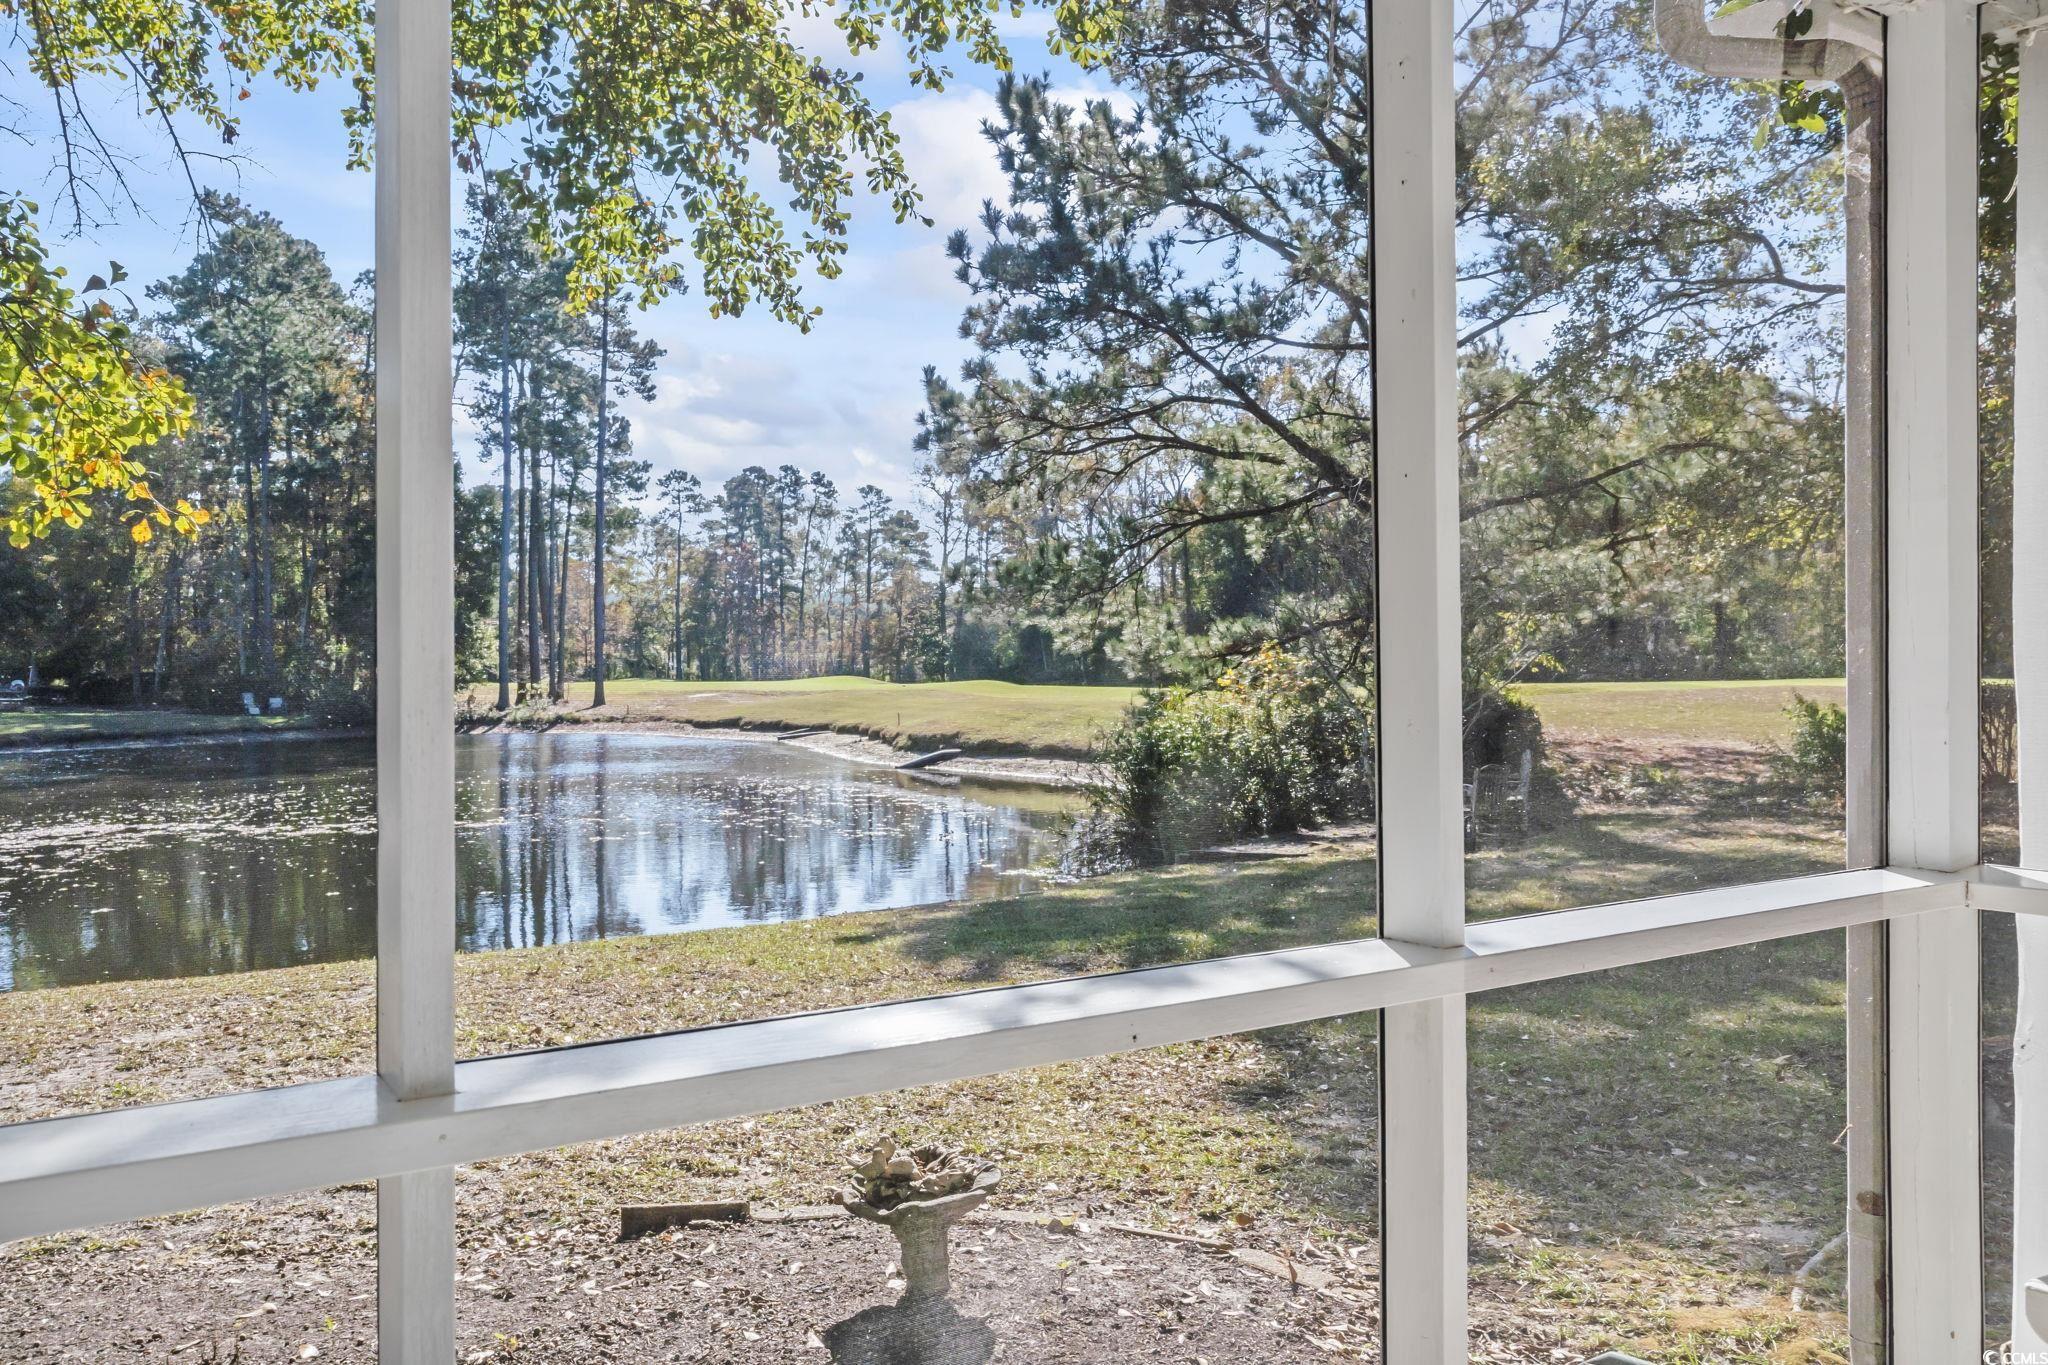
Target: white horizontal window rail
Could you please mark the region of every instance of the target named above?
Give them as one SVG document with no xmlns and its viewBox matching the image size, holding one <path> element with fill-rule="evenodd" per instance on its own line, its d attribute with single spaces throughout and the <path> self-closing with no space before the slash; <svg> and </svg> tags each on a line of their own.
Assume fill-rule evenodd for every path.
<svg viewBox="0 0 2048 1365">
<path fill-rule="evenodd" d="M 1439 948 L 1388 939 L 1364 940 L 829 1011 L 459 1063 L 454 1093 L 402 1100 L 376 1075 L 0 1126 L 0 1242 L 692 1124 L 1361 1012 L 1938 911 L 1977 909 L 2048 915 L 2048 873 L 1982 866 L 1953 874 L 1894 868 L 1834 873 L 1474 924 L 1463 947 Z"/>
</svg>

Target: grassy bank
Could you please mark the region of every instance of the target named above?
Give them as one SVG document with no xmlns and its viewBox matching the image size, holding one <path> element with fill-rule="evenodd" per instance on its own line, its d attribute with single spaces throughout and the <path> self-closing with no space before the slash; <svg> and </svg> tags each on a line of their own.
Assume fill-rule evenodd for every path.
<svg viewBox="0 0 2048 1365">
<path fill-rule="evenodd" d="M 662 680 L 608 681 L 606 707 L 591 708 L 589 683 L 571 684 L 565 705 L 544 713 L 545 719 L 567 723 L 616 721 L 773 729 L 820 728 L 861 735 L 906 749 L 960 747 L 971 752 L 1086 758 L 1139 694 L 1138 688 L 1016 684 L 993 681 L 898 684 L 847 675 L 777 682 L 677 682 Z M 486 714 L 492 688 L 468 689 L 469 705 Z"/>
<path fill-rule="evenodd" d="M 14 711 L 0 711 L 0 747 L 140 739 L 210 736 L 227 734 L 278 732 L 307 725 L 305 717 L 234 715 L 151 708 L 35 707 Z"/>
<path fill-rule="evenodd" d="M 1785 712 L 1795 696 L 1841 703 L 1845 693 L 1843 679 L 1828 679 L 1644 682 L 1578 682 L 1523 684 L 1514 689 L 1537 708 L 1547 730 L 1614 740 L 1728 743 L 1759 745 L 1783 744 L 1792 730 Z"/>
<path fill-rule="evenodd" d="M 525 716 L 561 724 L 616 721 L 778 729 L 816 727 L 867 736 L 906 749 L 958 746 L 973 751 L 1085 758 L 1143 691 L 1121 686 L 1023 685 L 991 681 L 896 684 L 858 677 L 837 676 L 776 682 L 679 682 L 643 679 L 608 682 L 606 707 L 591 708 L 589 683 L 571 684 L 565 705 Z M 1572 683 L 1533 683 L 1518 688 L 1554 732 L 1619 741 L 1772 745 L 1784 742 L 1791 729 L 1784 710 L 1796 695 L 1839 702 L 1844 694 L 1841 679 L 1802 680 Z M 468 688 L 466 706 L 487 716 L 492 688 Z"/>
<path fill-rule="evenodd" d="M 954 746 L 977 752 L 1085 759 L 1143 691 L 1123 686 L 1023 685 L 992 681 L 898 684 L 847 675 L 786 681 L 701 683 L 640 679 L 610 681 L 606 707 L 590 707 L 591 684 L 571 684 L 563 707 L 518 713 L 523 720 L 556 723 L 635 722 L 766 729 L 819 728 L 866 736 L 907 750 Z M 1790 730 L 1784 711 L 1795 694 L 1839 702 L 1844 689 L 1839 679 L 1527 684 L 1519 688 L 1555 733 L 1622 741 L 1771 745 L 1782 743 Z M 158 708 L 37 707 L 0 713 L 0 747 L 93 741 L 275 732 L 307 724 L 301 717 L 228 715 Z M 490 686 L 466 688 L 464 706 L 474 714 L 489 715 Z"/>
<path fill-rule="evenodd" d="M 1842 1334 L 1823 1282 L 1813 1286 L 1820 1311 L 1791 1311 L 1789 1271 L 1839 1227 L 1842 1034 L 1839 935 L 1489 994 L 1472 1001 L 1475 1316 L 1490 1359 L 1529 1360 L 1616 1344 L 1661 1360 L 1823 1360 Z M 743 1195 L 770 1205 L 815 1204 L 858 1135 L 884 1129 L 962 1144 L 1002 1164 L 1006 1207 L 1108 1217 L 1329 1259 L 1369 1283 L 1378 1192 L 1374 1024 L 1369 1016 L 1185 1045 L 491 1163 L 463 1172 L 465 1258 L 491 1253 L 493 1280 L 546 1279 L 564 1251 L 606 1257 L 618 1202 Z M 1359 850 L 1330 847 L 1307 857 L 1116 876 L 1010 901 L 462 957 L 458 970 L 460 1047 L 470 1055 L 1339 939 L 1373 932 L 1375 867 Z M 354 963 L 248 975 L 0 995 L 0 1120 L 299 1080 L 368 1068 L 372 1052 L 371 965 Z M 1694 818 L 1645 816 L 1588 822 L 1567 834 L 1474 858 L 1471 900 L 1478 914 L 1606 900 L 1824 867 L 1834 854 L 1825 823 L 1754 822 L 1702 835 Z M 282 1242 L 327 1218 L 317 1201 L 233 1220 L 231 1237 Z M 9 1248 L 0 1261 L 88 1267 L 111 1234 Z M 122 1243 L 126 1260 L 160 1255 L 147 1233 Z"/>
</svg>

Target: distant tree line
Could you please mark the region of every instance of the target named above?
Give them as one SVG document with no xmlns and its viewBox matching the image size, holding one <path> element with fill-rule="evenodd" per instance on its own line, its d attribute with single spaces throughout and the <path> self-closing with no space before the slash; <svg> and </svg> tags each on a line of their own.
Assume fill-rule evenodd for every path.
<svg viewBox="0 0 2048 1365">
<path fill-rule="evenodd" d="M 104 700 L 160 700 L 202 705 L 232 705 L 241 691 L 346 706 L 367 691 L 373 666 L 373 360 L 368 278 L 343 286 L 313 244 L 290 234 L 278 220 L 230 198 L 208 194 L 203 200 L 205 242 L 184 271 L 146 288 L 151 309 L 133 328 L 132 345 L 181 380 L 194 405 L 189 427 L 148 451 L 158 488 L 213 512 L 203 535 L 139 541 L 122 520 L 101 516 L 0 562 L 0 617 L 8 621 L 6 671 L 16 677 L 32 663 Z"/>
</svg>

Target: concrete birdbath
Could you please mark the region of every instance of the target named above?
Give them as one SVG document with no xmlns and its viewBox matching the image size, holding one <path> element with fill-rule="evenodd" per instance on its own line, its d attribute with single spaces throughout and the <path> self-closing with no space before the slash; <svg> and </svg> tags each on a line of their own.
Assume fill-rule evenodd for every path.
<svg viewBox="0 0 2048 1365">
<path fill-rule="evenodd" d="M 891 1229 L 899 1243 L 905 1286 L 905 1304 L 941 1300 L 950 1292 L 949 1239 L 951 1227 L 986 1202 L 1001 1174 L 994 1167 L 932 1145 L 900 1150 L 892 1139 L 886 1138 L 851 1168 L 852 1184 L 841 1193 L 841 1204 L 854 1216 Z"/>
</svg>

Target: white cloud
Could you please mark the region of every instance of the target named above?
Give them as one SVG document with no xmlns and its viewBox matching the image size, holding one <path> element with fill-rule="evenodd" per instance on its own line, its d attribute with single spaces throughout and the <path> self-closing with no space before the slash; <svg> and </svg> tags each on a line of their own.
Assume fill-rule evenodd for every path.
<svg viewBox="0 0 2048 1365">
<path fill-rule="evenodd" d="M 1137 101 L 1127 92 L 1110 86 L 1074 85 L 1048 88 L 1047 95 L 1049 100 L 1081 112 L 1091 103 L 1106 103 L 1118 118 L 1128 118 L 1137 111 Z"/>
<path fill-rule="evenodd" d="M 1009 43 L 1030 42 L 1043 44 L 1052 30 L 1051 18 L 1047 14 L 1028 10 L 1021 15 L 1013 15 L 1006 10 L 997 14 L 994 21 L 997 32 Z"/>
<path fill-rule="evenodd" d="M 1007 203 L 1008 182 L 996 162 L 994 149 L 981 130 L 984 122 L 996 118 L 995 98 L 986 91 L 964 87 L 945 93 L 918 96 L 895 105 L 890 112 L 892 125 L 902 141 L 907 168 L 924 196 L 923 212 L 943 232 L 973 224 L 985 199 Z"/>
<path fill-rule="evenodd" d="M 644 411 L 651 414 L 661 414 L 677 412 L 687 409 L 696 400 L 716 395 L 721 387 L 717 379 L 700 371 L 686 374 L 660 374 L 655 381 L 655 398 L 643 406 Z"/>
<path fill-rule="evenodd" d="M 887 34 L 878 48 L 856 55 L 850 52 L 845 33 L 836 22 L 839 12 L 837 6 L 818 0 L 811 15 L 803 15 L 796 3 L 785 3 L 785 22 L 793 42 L 801 51 L 833 67 L 859 73 L 870 79 L 903 74 L 908 68 L 900 42 L 891 43 Z"/>
<path fill-rule="evenodd" d="M 917 495 L 913 474 L 915 465 L 908 455 L 895 459 L 882 458 L 864 447 L 854 446 L 849 453 L 858 477 L 841 481 L 842 497 L 860 486 L 871 484 L 878 487 L 900 505 L 914 507 Z"/>
<path fill-rule="evenodd" d="M 675 467 L 692 471 L 713 493 L 727 479 L 751 464 L 773 469 L 784 464 L 822 471 L 845 490 L 872 481 L 899 498 L 910 492 L 908 444 L 913 427 L 914 392 L 896 393 L 898 361 L 870 337 L 850 336 L 834 342 L 764 328 L 758 338 L 761 348 L 726 346 L 711 354 L 679 347 L 667 358 L 654 401 L 628 405 L 637 454 L 652 461 L 657 475 Z M 877 452 L 902 451 L 900 460 Z"/>
</svg>

